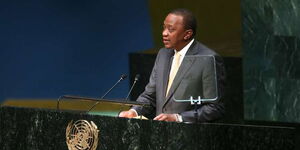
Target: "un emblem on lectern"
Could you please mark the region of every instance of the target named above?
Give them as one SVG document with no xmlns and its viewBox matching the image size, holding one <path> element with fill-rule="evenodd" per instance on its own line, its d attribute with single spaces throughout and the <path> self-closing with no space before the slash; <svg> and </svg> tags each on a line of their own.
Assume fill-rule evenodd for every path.
<svg viewBox="0 0 300 150">
<path fill-rule="evenodd" d="M 73 124 L 73 119 L 68 125 L 66 129 L 66 141 L 69 150 L 96 150 L 98 143 L 98 134 L 99 130 L 97 130 L 97 126 L 91 120 L 91 123 L 85 120 L 79 120 L 74 123 Z"/>
</svg>

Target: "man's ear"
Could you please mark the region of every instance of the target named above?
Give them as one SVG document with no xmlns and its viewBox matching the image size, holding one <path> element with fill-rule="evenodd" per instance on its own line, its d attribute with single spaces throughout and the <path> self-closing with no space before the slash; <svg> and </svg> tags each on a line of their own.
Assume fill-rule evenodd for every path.
<svg viewBox="0 0 300 150">
<path fill-rule="evenodd" d="M 189 30 L 186 30 L 186 35 L 184 36 L 184 40 L 189 40 L 192 36 L 193 35 L 193 31 L 191 29 L 187 29 Z"/>
</svg>

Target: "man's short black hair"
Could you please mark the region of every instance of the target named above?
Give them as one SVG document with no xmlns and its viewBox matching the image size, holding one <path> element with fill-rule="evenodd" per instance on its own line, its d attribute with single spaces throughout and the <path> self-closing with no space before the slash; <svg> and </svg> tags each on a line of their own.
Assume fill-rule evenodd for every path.
<svg viewBox="0 0 300 150">
<path fill-rule="evenodd" d="M 183 17 L 183 18 L 185 29 L 192 29 L 193 33 L 193 34 L 192 38 L 193 37 L 196 35 L 197 23 L 196 19 L 192 12 L 188 10 L 183 8 L 178 8 L 180 9 L 175 9 L 170 12 L 169 14 L 173 14 L 178 15 Z"/>
</svg>

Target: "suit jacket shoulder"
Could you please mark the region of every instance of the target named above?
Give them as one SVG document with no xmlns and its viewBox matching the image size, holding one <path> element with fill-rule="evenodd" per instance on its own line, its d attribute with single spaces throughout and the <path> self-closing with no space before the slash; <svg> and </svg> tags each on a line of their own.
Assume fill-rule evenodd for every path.
<svg viewBox="0 0 300 150">
<path fill-rule="evenodd" d="M 190 47 L 187 53 L 187 55 L 209 55 L 220 56 L 217 53 L 203 44 L 197 41 L 194 41 Z"/>
</svg>

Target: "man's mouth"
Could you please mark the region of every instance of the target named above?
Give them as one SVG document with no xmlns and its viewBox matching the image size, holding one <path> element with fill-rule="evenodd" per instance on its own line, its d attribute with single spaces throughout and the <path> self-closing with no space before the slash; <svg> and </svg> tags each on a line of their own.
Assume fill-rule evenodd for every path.
<svg viewBox="0 0 300 150">
<path fill-rule="evenodd" d="M 170 40 L 164 39 L 163 38 L 163 43 L 167 43 L 171 41 Z"/>
</svg>

